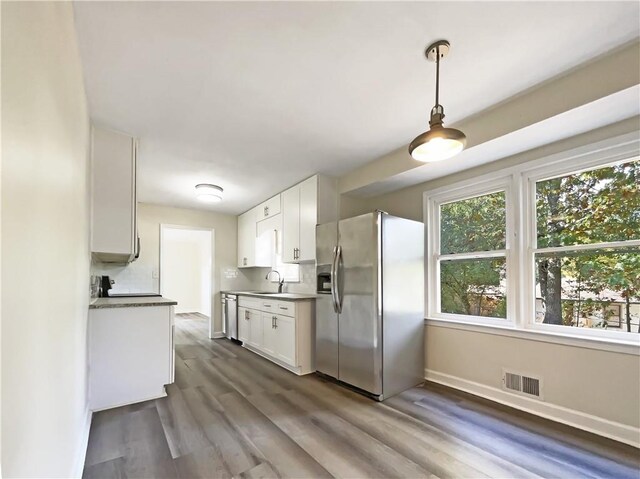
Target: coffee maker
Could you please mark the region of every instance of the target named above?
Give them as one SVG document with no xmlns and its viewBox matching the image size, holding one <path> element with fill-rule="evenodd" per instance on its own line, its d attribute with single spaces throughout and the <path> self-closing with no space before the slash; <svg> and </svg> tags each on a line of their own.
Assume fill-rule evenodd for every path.
<svg viewBox="0 0 640 479">
<path fill-rule="evenodd" d="M 115 281 L 110 279 L 109 276 L 103 275 L 100 280 L 99 297 L 109 297 L 109 290 L 112 289 L 112 285 L 116 282 Z"/>
</svg>

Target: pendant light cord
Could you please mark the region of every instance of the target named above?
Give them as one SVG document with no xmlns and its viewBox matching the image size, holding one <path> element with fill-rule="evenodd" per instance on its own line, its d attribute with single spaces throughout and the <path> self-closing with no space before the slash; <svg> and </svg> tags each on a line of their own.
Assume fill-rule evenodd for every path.
<svg viewBox="0 0 640 479">
<path fill-rule="evenodd" d="M 439 47 L 440 46 L 436 47 L 436 86 L 435 103 L 435 107 L 438 107 L 439 103 L 439 74 L 440 54 Z"/>
</svg>

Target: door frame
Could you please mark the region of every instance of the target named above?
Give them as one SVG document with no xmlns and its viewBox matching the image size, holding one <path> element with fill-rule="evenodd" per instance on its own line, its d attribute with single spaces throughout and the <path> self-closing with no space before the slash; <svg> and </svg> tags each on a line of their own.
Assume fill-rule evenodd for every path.
<svg viewBox="0 0 640 479">
<path fill-rule="evenodd" d="M 159 288 L 160 294 L 163 294 L 163 280 L 162 282 L 164 267 L 164 253 L 165 231 L 172 229 L 199 231 L 206 231 L 211 233 L 211 243 L 210 247 L 211 255 L 211 268 L 209 272 L 210 286 L 210 309 L 208 335 L 211 340 L 216 335 L 215 328 L 214 312 L 215 310 L 215 303 L 214 299 L 216 290 L 215 277 L 215 229 L 203 227 L 160 223 L 159 262 Z"/>
</svg>

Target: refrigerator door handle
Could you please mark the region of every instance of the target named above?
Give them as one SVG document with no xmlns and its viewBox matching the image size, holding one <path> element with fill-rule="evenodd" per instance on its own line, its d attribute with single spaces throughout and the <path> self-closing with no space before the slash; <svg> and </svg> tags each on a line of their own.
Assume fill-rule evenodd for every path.
<svg viewBox="0 0 640 479">
<path fill-rule="evenodd" d="M 337 248 L 335 260 L 335 275 L 336 279 L 334 288 L 336 292 L 335 297 L 336 306 L 337 306 L 336 312 L 341 315 L 342 311 L 342 298 L 340 293 L 341 289 L 341 283 L 340 264 L 342 260 L 342 247 L 339 245 Z M 333 287 L 333 281 L 332 284 Z"/>
<path fill-rule="evenodd" d="M 333 252 L 333 259 L 332 259 L 330 275 L 331 281 L 331 290 L 332 304 L 334 312 L 338 313 L 337 293 L 336 282 L 337 281 L 336 274 L 336 270 L 337 248 L 339 247 L 334 247 Z"/>
</svg>

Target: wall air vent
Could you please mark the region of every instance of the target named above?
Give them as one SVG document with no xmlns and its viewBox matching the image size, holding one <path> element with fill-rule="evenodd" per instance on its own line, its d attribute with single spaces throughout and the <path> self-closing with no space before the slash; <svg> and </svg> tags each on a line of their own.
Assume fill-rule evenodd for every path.
<svg viewBox="0 0 640 479">
<path fill-rule="evenodd" d="M 535 398 L 542 399 L 542 382 L 540 378 L 534 377 L 529 375 L 525 375 L 511 371 L 503 370 L 502 382 L 503 388 L 508 391 Z"/>
</svg>

